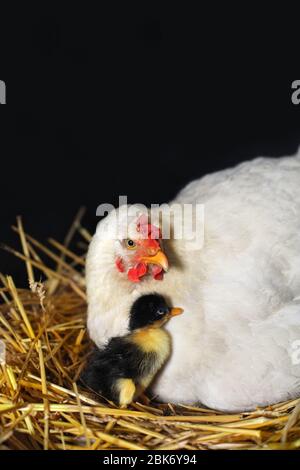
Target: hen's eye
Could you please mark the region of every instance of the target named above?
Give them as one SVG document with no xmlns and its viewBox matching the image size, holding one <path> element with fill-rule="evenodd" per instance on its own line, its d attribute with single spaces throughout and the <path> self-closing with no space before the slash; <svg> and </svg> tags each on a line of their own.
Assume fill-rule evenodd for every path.
<svg viewBox="0 0 300 470">
<path fill-rule="evenodd" d="M 136 247 L 136 243 L 131 239 L 127 239 L 125 243 L 126 243 L 126 247 L 129 249 L 134 249 Z"/>
</svg>

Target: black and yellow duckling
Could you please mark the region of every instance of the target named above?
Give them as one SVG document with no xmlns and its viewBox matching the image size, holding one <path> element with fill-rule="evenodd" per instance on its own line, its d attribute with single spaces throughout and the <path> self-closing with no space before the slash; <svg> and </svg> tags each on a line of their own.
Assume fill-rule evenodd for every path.
<svg viewBox="0 0 300 470">
<path fill-rule="evenodd" d="M 149 294 L 139 297 L 133 304 L 130 313 L 129 327 L 130 333 L 122 337 L 113 337 L 102 350 L 97 349 L 86 368 L 81 376 L 81 381 L 91 389 L 122 407 L 126 407 L 146 389 L 169 356 L 171 351 L 171 339 L 169 335 L 162 327 L 171 317 L 181 314 L 183 310 L 179 308 L 169 308 L 163 296 L 156 294 Z"/>
</svg>

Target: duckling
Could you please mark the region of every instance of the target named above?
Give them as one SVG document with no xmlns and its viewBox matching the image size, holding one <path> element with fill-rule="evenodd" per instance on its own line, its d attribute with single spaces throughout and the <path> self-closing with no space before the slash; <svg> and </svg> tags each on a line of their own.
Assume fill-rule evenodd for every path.
<svg viewBox="0 0 300 470">
<path fill-rule="evenodd" d="M 169 308 L 163 296 L 156 294 L 148 294 L 140 297 L 133 303 L 129 316 L 129 333 L 122 337 L 112 337 L 103 350 L 96 349 L 92 358 L 81 376 L 81 381 L 91 389 L 122 407 L 126 407 L 130 403 L 148 387 L 156 374 L 168 358 L 171 352 L 171 339 L 169 335 L 162 327 L 171 317 L 181 314 L 184 310 L 180 308 Z"/>
</svg>

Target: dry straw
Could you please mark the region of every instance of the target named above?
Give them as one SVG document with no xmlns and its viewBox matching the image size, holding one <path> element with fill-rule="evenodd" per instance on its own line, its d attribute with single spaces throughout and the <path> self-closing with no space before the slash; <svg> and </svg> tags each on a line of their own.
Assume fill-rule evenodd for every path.
<svg viewBox="0 0 300 470">
<path fill-rule="evenodd" d="M 79 246 L 85 246 L 91 236 L 81 225 L 82 209 L 75 220 L 63 244 L 50 239 L 47 247 L 25 233 L 20 217 L 14 229 L 20 237 L 21 250 L 7 248 L 24 262 L 29 288 L 17 289 L 12 277 L 1 275 L 0 336 L 6 346 L 6 362 L 0 366 L 0 449 L 72 449 L 77 450 L 96 449 L 186 449 L 190 450 L 219 449 L 296 449 L 300 447 L 300 399 L 274 405 L 251 412 L 236 414 L 227 414 L 200 407 L 157 403 L 145 397 L 125 410 L 117 408 L 103 399 L 77 387 L 76 382 L 91 349 L 86 330 L 86 301 L 84 279 L 84 257 L 72 252 L 69 245 L 74 236 L 80 237 Z"/>
</svg>

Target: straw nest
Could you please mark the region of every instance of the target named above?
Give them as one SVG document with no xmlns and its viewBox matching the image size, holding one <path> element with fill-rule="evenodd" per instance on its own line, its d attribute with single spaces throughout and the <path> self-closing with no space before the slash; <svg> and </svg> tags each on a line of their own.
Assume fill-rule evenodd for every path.
<svg viewBox="0 0 300 470">
<path fill-rule="evenodd" d="M 20 239 L 20 251 L 10 250 L 25 263 L 29 285 L 27 289 L 17 289 L 12 277 L 1 275 L 0 335 L 2 346 L 6 345 L 6 361 L 2 361 L 0 373 L 0 449 L 124 449 L 135 450 L 182 449 L 186 450 L 215 449 L 295 449 L 300 447 L 300 399 L 274 405 L 251 412 L 236 414 L 226 414 L 205 408 L 168 404 L 160 404 L 146 398 L 125 409 L 119 409 L 104 400 L 77 387 L 76 382 L 91 349 L 86 330 L 86 300 L 84 282 L 84 255 L 79 255 L 70 250 L 69 245 L 74 236 L 81 237 L 84 252 L 91 235 L 81 227 L 80 219 L 83 214 L 80 210 L 63 245 L 50 239 L 47 247 L 26 234 L 19 217 L 15 229 Z"/>
</svg>

